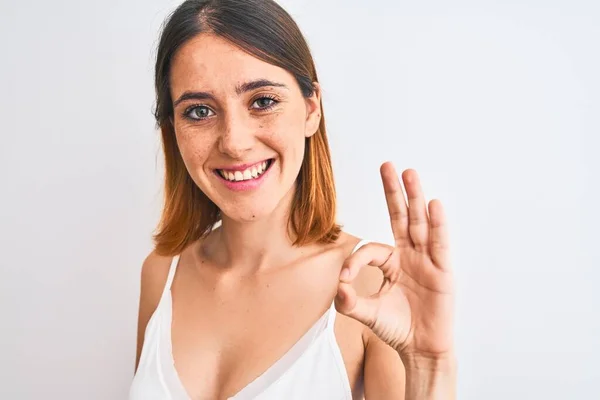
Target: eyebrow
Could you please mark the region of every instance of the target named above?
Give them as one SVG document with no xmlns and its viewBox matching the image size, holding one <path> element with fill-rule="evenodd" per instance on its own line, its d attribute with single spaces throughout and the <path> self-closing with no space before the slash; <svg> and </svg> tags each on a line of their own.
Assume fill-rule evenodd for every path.
<svg viewBox="0 0 600 400">
<path fill-rule="evenodd" d="M 284 84 L 275 82 L 265 79 L 259 79 L 253 81 L 247 82 L 240 85 L 236 86 L 235 91 L 237 95 L 260 88 L 265 87 L 281 87 L 285 89 L 289 88 Z M 176 107 L 180 103 L 187 100 L 215 100 L 214 95 L 209 92 L 202 92 L 186 91 L 175 101 L 173 106 Z"/>
<path fill-rule="evenodd" d="M 270 81 L 266 79 L 258 79 L 260 80 L 251 81 L 235 87 L 236 94 L 241 95 L 242 93 L 257 89 L 263 87 L 281 87 L 287 89 L 287 86 L 284 84 Z"/>
</svg>

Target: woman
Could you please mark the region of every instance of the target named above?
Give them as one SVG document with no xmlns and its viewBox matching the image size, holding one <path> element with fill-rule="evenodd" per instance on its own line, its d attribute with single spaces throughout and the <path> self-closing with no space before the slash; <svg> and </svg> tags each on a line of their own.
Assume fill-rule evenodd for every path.
<svg viewBox="0 0 600 400">
<path fill-rule="evenodd" d="M 429 202 L 429 214 L 415 170 L 406 170 L 402 175 L 409 201 L 408 208 L 397 176 L 391 164 L 383 164 L 381 171 L 396 246 L 367 242 L 341 231 L 335 220 L 335 192 L 317 74 L 307 44 L 292 18 L 272 0 L 187 0 L 171 15 L 162 32 L 156 63 L 157 118 L 162 134 L 166 168 L 164 209 L 154 249 L 142 267 L 136 371 L 130 399 L 363 399 L 448 399 L 453 397 L 452 286 L 443 211 L 439 201 Z"/>
</svg>

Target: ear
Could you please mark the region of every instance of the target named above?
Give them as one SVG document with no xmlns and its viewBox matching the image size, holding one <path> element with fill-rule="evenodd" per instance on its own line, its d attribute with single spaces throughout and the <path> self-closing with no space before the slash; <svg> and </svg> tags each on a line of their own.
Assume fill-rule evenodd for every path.
<svg viewBox="0 0 600 400">
<path fill-rule="evenodd" d="M 313 82 L 313 93 L 311 97 L 305 98 L 307 117 L 306 115 L 305 137 L 310 137 L 315 134 L 319 127 L 321 119 L 321 90 L 320 86 L 318 82 Z"/>
</svg>

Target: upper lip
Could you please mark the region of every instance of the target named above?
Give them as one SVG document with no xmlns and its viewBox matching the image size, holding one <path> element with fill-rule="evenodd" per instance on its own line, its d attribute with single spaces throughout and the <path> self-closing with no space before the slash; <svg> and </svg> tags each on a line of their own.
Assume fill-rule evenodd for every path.
<svg viewBox="0 0 600 400">
<path fill-rule="evenodd" d="M 262 163 L 271 159 L 272 158 L 268 158 L 257 162 L 240 164 L 224 166 L 220 166 L 216 168 L 215 169 L 227 171 L 243 171 L 254 166 L 256 166 Z"/>
</svg>

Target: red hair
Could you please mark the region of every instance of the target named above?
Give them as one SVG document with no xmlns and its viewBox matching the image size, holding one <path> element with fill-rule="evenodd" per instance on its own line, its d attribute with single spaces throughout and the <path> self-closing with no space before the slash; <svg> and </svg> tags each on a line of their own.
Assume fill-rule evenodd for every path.
<svg viewBox="0 0 600 400">
<path fill-rule="evenodd" d="M 224 38 L 248 53 L 264 61 L 282 68 L 294 75 L 305 98 L 314 95 L 314 82 L 318 82 L 314 61 L 304 37 L 290 15 L 272 0 L 224 0 L 217 2 L 206 0 L 187 0 L 174 11 L 165 23 L 158 47 L 155 72 L 156 106 L 155 116 L 161 132 L 165 166 L 164 189 L 164 204 L 160 221 L 154 236 L 155 250 L 158 254 L 172 256 L 180 253 L 192 242 L 208 234 L 220 218 L 220 210 L 200 189 L 191 178 L 185 166 L 178 147 L 172 122 L 173 111 L 169 80 L 170 64 L 176 52 L 185 42 L 201 33 L 210 33 Z M 327 140 L 324 115 L 321 103 L 321 118 L 319 127 L 315 134 L 306 139 L 304 158 L 297 179 L 296 193 L 292 201 L 289 226 L 296 235 L 294 245 L 302 245 L 316 242 L 331 243 L 338 238 L 341 228 L 336 222 L 336 196 L 329 145 Z"/>
</svg>

